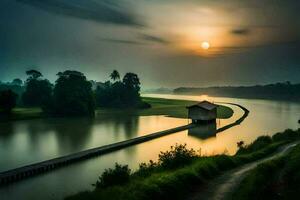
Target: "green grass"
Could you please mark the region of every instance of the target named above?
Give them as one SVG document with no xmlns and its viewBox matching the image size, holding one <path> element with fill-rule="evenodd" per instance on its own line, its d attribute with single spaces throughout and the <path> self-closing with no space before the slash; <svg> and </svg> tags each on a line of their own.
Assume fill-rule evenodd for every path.
<svg viewBox="0 0 300 200">
<path fill-rule="evenodd" d="M 97 113 L 101 115 L 115 115 L 124 113 L 124 110 L 125 110 L 127 115 L 149 116 L 152 115 L 163 115 L 171 117 L 180 118 L 187 118 L 187 111 L 186 106 L 192 105 L 198 102 L 195 101 L 177 100 L 168 99 L 156 98 L 143 97 L 143 100 L 151 105 L 151 108 L 147 109 L 124 109 L 123 110 L 117 109 L 111 109 L 101 108 L 97 109 Z M 217 118 L 224 119 L 230 118 L 233 114 L 233 110 L 230 108 L 226 106 L 220 105 L 217 109 Z"/>
<path fill-rule="evenodd" d="M 33 119 L 38 118 L 42 118 L 47 117 L 47 116 L 43 114 L 42 110 L 39 108 L 34 107 L 29 108 L 25 108 L 17 107 L 19 108 L 14 108 L 9 116 L 0 116 L 0 121 L 20 120 Z"/>
<path fill-rule="evenodd" d="M 165 169 L 158 166 L 151 168 L 151 171 L 145 176 L 138 175 L 138 171 L 130 176 L 129 182 L 123 185 L 113 186 L 106 188 L 96 188 L 92 191 L 85 191 L 66 198 L 68 200 L 80 200 L 84 199 L 97 200 L 105 199 L 118 200 L 124 199 L 137 200 L 147 200 L 154 199 L 158 200 L 167 199 L 182 199 L 188 196 L 189 192 L 191 192 L 190 188 L 196 185 L 198 188 L 206 184 L 207 181 L 225 171 L 242 165 L 265 157 L 273 153 L 282 145 L 291 141 L 292 140 L 300 138 L 300 131 L 292 131 L 291 130 L 280 133 L 282 139 L 278 140 L 278 134 L 271 138 L 272 142 L 262 144 L 261 139 L 252 143 L 243 148 L 249 148 L 252 150 L 241 152 L 233 156 L 224 155 L 220 155 L 208 157 L 202 157 L 200 156 L 192 162 L 180 167 L 173 169 Z M 282 137 L 287 134 L 292 137 Z"/>
<path fill-rule="evenodd" d="M 298 191 L 300 187 L 300 145 L 297 145 L 293 150 L 286 155 L 259 165 L 253 170 L 248 174 L 238 187 L 233 193 L 230 199 L 240 200 L 263 199 L 267 200 L 280 199 L 298 199 L 299 193 Z"/>
<path fill-rule="evenodd" d="M 96 109 L 97 117 L 104 118 L 108 117 L 112 117 L 121 115 L 132 116 L 145 116 L 158 115 L 162 115 L 179 118 L 187 118 L 187 111 L 186 106 L 198 103 L 194 101 L 177 100 L 154 98 L 143 97 L 143 101 L 147 102 L 147 103 L 151 104 L 151 108 L 145 109 L 126 109 L 100 108 Z M 15 108 L 10 116 L 6 117 L 2 116 L 2 119 L 0 116 L 0 121 L 32 119 L 50 117 L 44 114 L 40 108 Z M 221 105 L 217 109 L 217 118 L 224 119 L 229 118 L 233 115 L 233 111 L 231 108 Z"/>
</svg>

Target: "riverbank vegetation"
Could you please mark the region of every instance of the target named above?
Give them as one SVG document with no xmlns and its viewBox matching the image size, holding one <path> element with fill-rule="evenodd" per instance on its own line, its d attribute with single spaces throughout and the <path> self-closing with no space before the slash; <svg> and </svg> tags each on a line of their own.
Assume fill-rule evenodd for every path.
<svg viewBox="0 0 300 200">
<path fill-rule="evenodd" d="M 174 100 L 151 98 L 142 98 L 140 94 L 141 84 L 138 75 L 133 73 L 126 73 L 122 79 L 118 71 L 114 70 L 110 75 L 110 80 L 103 82 L 88 81 L 84 74 L 80 72 L 68 70 L 57 74 L 57 79 L 53 85 L 49 80 L 43 78 L 43 74 L 36 70 L 26 70 L 27 79 L 24 83 L 19 79 L 14 79 L 11 83 L 0 84 L 0 90 L 3 91 L 0 96 L 0 121 L 30 119 L 52 117 L 79 116 L 92 116 L 105 117 L 122 114 L 138 116 L 163 115 L 180 118 L 187 118 L 187 113 L 186 106 L 197 103 L 193 101 Z M 233 113 L 232 109 L 228 107 L 220 105 L 217 110 L 217 116 L 222 119 L 231 117 Z"/>
<path fill-rule="evenodd" d="M 124 199 L 137 200 L 158 199 L 179 199 L 186 198 L 193 189 L 195 185 L 198 187 L 204 186 L 208 180 L 220 174 L 225 171 L 262 158 L 275 152 L 281 146 L 292 141 L 300 139 L 300 130 L 295 131 L 291 130 L 287 130 L 281 133 L 278 133 L 273 136 L 262 136 L 247 146 L 243 142 L 239 142 L 240 150 L 233 156 L 226 155 L 204 156 L 200 155 L 194 149 L 187 149 L 185 145 L 177 145 L 171 148 L 171 150 L 166 152 L 161 152 L 157 162 L 151 161 L 148 163 L 142 163 L 137 171 L 133 172 L 126 165 L 117 167 L 118 165 L 113 169 L 106 170 L 99 178 L 93 191 L 85 191 L 66 198 L 67 200 L 92 199 L 90 200 L 103 199 L 119 200 Z M 118 177 L 122 177 L 122 181 L 118 181 Z M 122 176 L 116 176 L 116 174 L 122 174 Z"/>
<path fill-rule="evenodd" d="M 264 199 L 268 200 L 279 199 L 298 199 L 298 190 L 300 187 L 300 146 L 299 144 L 289 152 L 286 156 L 282 156 L 276 159 L 271 160 L 266 162 L 259 165 L 247 175 L 230 197 L 230 199 L 239 200 Z"/>
<path fill-rule="evenodd" d="M 11 120 L 12 119 L 23 119 L 40 116 L 40 117 L 59 116 L 94 116 L 95 112 L 96 106 L 103 108 L 116 108 L 120 109 L 137 108 L 147 108 L 151 107 L 150 104 L 143 102 L 140 96 L 140 89 L 141 85 L 138 75 L 133 73 L 126 73 L 121 82 L 119 74 L 115 69 L 110 76 L 112 81 L 107 81 L 104 83 L 92 81 L 89 81 L 84 74 L 78 71 L 66 70 L 67 71 L 57 73 L 57 79 L 53 85 L 50 81 L 43 78 L 43 74 L 36 70 L 28 70 L 26 73 L 28 77 L 24 84 L 22 80 L 18 79 L 14 79 L 11 83 L 0 83 L 1 94 L 0 97 L 0 109 L 1 119 Z M 12 109 L 17 105 L 18 108 L 23 107 L 24 115 L 18 109 L 18 116 Z M 42 111 L 42 112 L 35 110 L 39 107 Z M 24 109 L 28 107 L 28 111 Z"/>
<path fill-rule="evenodd" d="M 126 112 L 127 115 L 145 116 L 158 115 L 163 115 L 171 117 L 187 119 L 187 115 L 188 113 L 186 107 L 197 103 L 196 101 L 180 100 L 170 99 L 154 98 L 146 97 L 142 97 L 143 102 L 144 102 L 150 105 L 150 108 L 146 109 L 127 109 Z M 221 105 L 219 105 L 217 109 L 217 118 L 221 119 L 225 119 L 230 118 L 233 114 L 233 110 L 229 107 Z M 121 113 L 125 111 L 124 110 L 114 109 L 106 109 L 100 108 L 96 110 L 98 114 L 103 116 L 116 115 L 123 114 Z"/>
<path fill-rule="evenodd" d="M 141 86 L 139 78 L 136 74 L 132 73 L 126 73 L 121 81 L 120 75 L 118 71 L 114 70 L 111 74 L 110 77 L 112 81 L 107 81 L 103 84 L 101 86 L 97 86 L 97 88 L 95 92 L 97 105 L 100 107 L 109 108 L 150 108 L 151 105 L 143 101 L 140 96 L 140 90 Z"/>
<path fill-rule="evenodd" d="M 178 118 L 187 118 L 187 111 L 186 106 L 189 106 L 198 102 L 192 101 L 180 100 L 164 99 L 156 98 L 142 97 L 142 101 L 150 105 L 151 107 L 147 109 L 129 108 L 125 108 L 121 109 L 117 108 L 106 108 L 100 107 L 95 109 L 96 117 L 104 118 L 117 116 L 126 114 L 126 116 L 144 116 L 159 115 L 163 115 Z M 13 109 L 9 117 L 9 120 L 21 120 L 52 117 L 46 114 L 45 114 L 41 108 L 35 107 L 18 107 Z M 220 119 L 225 119 L 229 118 L 233 115 L 233 111 L 230 107 L 219 105 L 217 109 L 217 117 Z"/>
</svg>

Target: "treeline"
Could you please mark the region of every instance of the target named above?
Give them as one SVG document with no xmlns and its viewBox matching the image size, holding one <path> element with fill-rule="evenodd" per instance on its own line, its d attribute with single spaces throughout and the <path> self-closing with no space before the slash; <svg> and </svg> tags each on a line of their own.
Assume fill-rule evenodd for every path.
<svg viewBox="0 0 300 200">
<path fill-rule="evenodd" d="M 232 87 L 234 86 L 218 87 L 197 88 L 183 87 L 177 88 L 172 91 L 176 94 L 187 94 L 200 95 L 204 94 L 212 96 L 234 97 L 243 98 L 251 98 L 268 99 L 289 100 L 293 101 L 300 100 L 300 84 L 292 84 L 289 82 L 282 82 L 284 83 L 279 83 L 264 85 L 248 86 L 244 86 Z"/>
<path fill-rule="evenodd" d="M 106 81 L 104 84 L 97 86 L 96 93 L 96 99 L 98 106 L 105 107 L 132 107 L 147 108 L 151 106 L 146 103 L 141 101 L 140 94 L 140 82 L 139 78 L 136 74 L 132 73 L 126 73 L 121 81 L 121 79 L 119 72 L 115 70 L 111 73 L 110 77 L 112 81 Z"/>
<path fill-rule="evenodd" d="M 21 79 L 15 79 L 11 82 L 7 83 L 0 83 L 0 113 L 5 114 L 10 114 L 15 105 L 29 107 L 40 107 L 46 114 L 66 116 L 94 116 L 95 110 L 97 106 L 104 107 L 133 108 L 144 107 L 148 107 L 150 106 L 142 101 L 140 95 L 140 82 L 138 76 L 133 73 L 126 73 L 121 82 L 120 74 L 115 69 L 110 76 L 111 80 L 106 81 L 104 84 L 93 81 L 89 81 L 83 73 L 69 70 L 57 73 L 57 79 L 53 85 L 49 80 L 43 78 L 43 74 L 36 70 L 25 71 L 28 77 L 24 84 Z"/>
</svg>

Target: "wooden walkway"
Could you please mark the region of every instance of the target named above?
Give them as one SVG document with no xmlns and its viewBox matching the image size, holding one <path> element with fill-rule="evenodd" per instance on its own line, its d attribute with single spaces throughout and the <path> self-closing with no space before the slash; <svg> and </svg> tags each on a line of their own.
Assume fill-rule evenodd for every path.
<svg viewBox="0 0 300 200">
<path fill-rule="evenodd" d="M 135 138 L 124 141 L 111 144 L 83 151 L 69 155 L 64 156 L 36 163 L 6 171 L 0 173 L 0 185 L 6 184 L 30 177 L 57 168 L 76 162 L 96 156 L 111 152 L 130 146 L 141 143 L 160 137 L 173 133 L 179 132 L 193 127 L 196 125 L 191 124 L 182 126 L 166 130 Z"/>
</svg>

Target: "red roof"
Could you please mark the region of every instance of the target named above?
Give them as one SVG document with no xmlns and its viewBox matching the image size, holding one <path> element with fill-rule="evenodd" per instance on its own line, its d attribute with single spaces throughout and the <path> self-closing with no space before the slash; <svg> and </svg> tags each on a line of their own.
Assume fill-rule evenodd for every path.
<svg viewBox="0 0 300 200">
<path fill-rule="evenodd" d="M 190 108 L 196 107 L 199 107 L 207 110 L 211 110 L 215 109 L 218 105 L 212 103 L 207 101 L 203 101 L 201 102 L 200 102 L 197 104 L 189 106 L 187 106 L 188 110 Z"/>
</svg>

